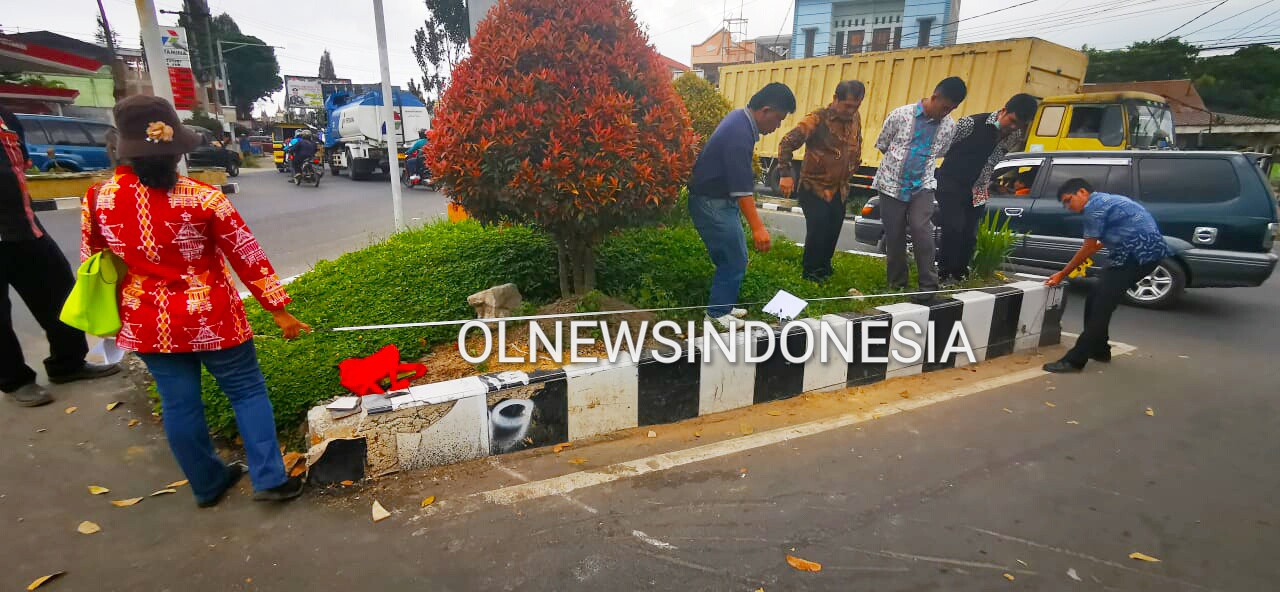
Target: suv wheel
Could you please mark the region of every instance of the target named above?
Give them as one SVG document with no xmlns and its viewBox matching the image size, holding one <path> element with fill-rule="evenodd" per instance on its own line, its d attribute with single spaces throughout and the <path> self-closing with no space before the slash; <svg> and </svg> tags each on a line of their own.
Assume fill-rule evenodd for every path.
<svg viewBox="0 0 1280 592">
<path fill-rule="evenodd" d="M 1132 288 L 1125 293 L 1126 299 L 1130 304 L 1140 307 L 1158 309 L 1170 307 L 1179 299 L 1186 286 L 1186 274 L 1181 265 L 1171 260 L 1165 260 L 1160 263 L 1151 274 L 1143 278 Z"/>
</svg>

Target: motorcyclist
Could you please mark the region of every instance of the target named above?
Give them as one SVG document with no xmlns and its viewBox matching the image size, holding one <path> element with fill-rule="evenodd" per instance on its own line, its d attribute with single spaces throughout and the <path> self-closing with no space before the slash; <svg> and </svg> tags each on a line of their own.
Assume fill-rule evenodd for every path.
<svg viewBox="0 0 1280 592">
<path fill-rule="evenodd" d="M 419 131 L 419 138 L 408 148 L 406 163 L 406 169 L 410 176 L 421 175 L 424 156 L 422 152 L 427 142 L 427 130 L 423 129 Z"/>
<path fill-rule="evenodd" d="M 303 165 L 314 157 L 317 151 L 317 146 L 313 139 L 311 130 L 307 129 L 302 129 L 294 135 L 294 136 L 284 148 L 285 153 L 292 155 L 291 168 L 295 179 L 300 177 Z"/>
</svg>

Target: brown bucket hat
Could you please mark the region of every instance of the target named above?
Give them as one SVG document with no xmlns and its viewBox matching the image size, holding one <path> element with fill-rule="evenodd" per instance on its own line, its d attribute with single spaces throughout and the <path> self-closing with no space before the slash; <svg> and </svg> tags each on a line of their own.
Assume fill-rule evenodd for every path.
<svg viewBox="0 0 1280 592">
<path fill-rule="evenodd" d="M 185 155 L 200 144 L 200 137 L 181 122 L 175 109 L 168 101 L 154 96 L 136 95 L 125 98 L 115 105 L 113 112 L 119 136 L 116 150 L 118 158 L 176 155 Z"/>
</svg>

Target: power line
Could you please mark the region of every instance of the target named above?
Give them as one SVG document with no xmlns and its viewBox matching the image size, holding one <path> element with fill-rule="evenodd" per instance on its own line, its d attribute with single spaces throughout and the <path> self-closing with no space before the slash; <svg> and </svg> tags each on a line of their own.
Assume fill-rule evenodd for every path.
<svg viewBox="0 0 1280 592">
<path fill-rule="evenodd" d="M 1125 5 L 1110 9 L 1095 11 L 1093 15 L 1085 17 L 1053 18 L 1040 22 L 1027 24 L 1028 28 L 1047 23 L 1047 27 L 1043 26 L 1035 31 L 1039 34 L 1047 32 L 1068 30 L 1088 26 L 1100 22 L 1108 22 L 1146 16 L 1152 12 L 1150 8 L 1114 15 L 1103 15 L 1102 13 L 1125 8 L 1134 8 L 1142 4 L 1147 4 L 1157 0 L 1146 0 L 1133 4 Z M 1211 3 L 1217 0 L 1199 0 L 1182 4 L 1172 8 L 1184 8 Z M 978 41 L 996 39 L 1000 37 L 985 37 L 974 40 Z"/>
<path fill-rule="evenodd" d="M 1234 14 L 1214 22 L 1184 35 L 1186 37 L 1193 35 L 1216 25 L 1243 15 L 1247 13 L 1275 2 L 1277 0 L 1269 0 L 1267 1 L 1240 12 Z"/>
<path fill-rule="evenodd" d="M 1171 30 L 1167 33 L 1155 39 L 1158 40 L 1157 41 L 1169 36 L 1178 30 L 1192 23 L 1225 4 L 1229 0 L 1222 0 L 1222 1 L 1175 28 Z"/>
</svg>

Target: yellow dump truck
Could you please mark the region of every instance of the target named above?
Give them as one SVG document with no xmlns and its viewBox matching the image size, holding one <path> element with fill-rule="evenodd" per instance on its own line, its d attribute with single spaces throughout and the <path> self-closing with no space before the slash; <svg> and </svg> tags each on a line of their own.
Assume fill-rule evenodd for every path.
<svg viewBox="0 0 1280 592">
<path fill-rule="evenodd" d="M 949 76 L 960 76 L 968 85 L 968 96 L 952 117 L 999 110 L 1012 94 L 1027 93 L 1043 99 L 1040 111 L 1029 130 L 1028 150 L 1077 149 L 1099 150 L 1156 147 L 1162 137 L 1172 146 L 1172 115 L 1161 97 L 1142 93 L 1075 94 L 1084 81 L 1088 56 L 1078 51 L 1033 37 L 997 41 L 728 66 L 721 69 L 720 91 L 736 109 L 744 106 L 754 93 L 769 82 L 784 82 L 797 96 L 797 115 L 788 118 L 777 132 L 761 138 L 755 149 L 769 183 L 777 188 L 774 167 L 780 139 L 799 116 L 828 104 L 839 81 L 857 79 L 867 85 L 867 95 L 860 110 L 864 135 L 862 165 L 852 184 L 867 187 L 882 156 L 874 144 L 888 111 L 928 96 L 939 81 Z M 802 149 L 793 158 L 803 159 Z"/>
</svg>

